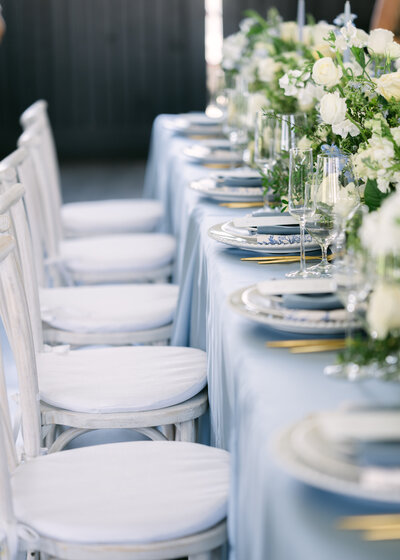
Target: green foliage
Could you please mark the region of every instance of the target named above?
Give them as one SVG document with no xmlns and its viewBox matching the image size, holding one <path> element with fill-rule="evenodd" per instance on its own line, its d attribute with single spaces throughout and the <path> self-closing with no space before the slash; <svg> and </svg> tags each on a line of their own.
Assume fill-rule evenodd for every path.
<svg viewBox="0 0 400 560">
<path fill-rule="evenodd" d="M 353 362 L 361 366 L 365 366 L 375 364 L 379 366 L 383 366 L 387 364 L 386 359 L 389 355 L 400 356 L 400 337 L 389 335 L 384 339 L 373 339 L 367 336 L 358 335 L 351 339 L 346 340 L 346 349 L 338 355 L 338 362 L 342 364 Z"/>
<path fill-rule="evenodd" d="M 380 207 L 383 201 L 390 193 L 385 194 L 380 191 L 377 186 L 377 183 L 375 179 L 368 179 L 365 189 L 364 194 L 364 201 L 370 211 L 374 211 Z"/>
<path fill-rule="evenodd" d="M 273 194 L 273 205 L 281 208 L 282 211 L 286 210 L 288 202 L 289 157 L 289 153 L 283 153 L 281 158 L 279 158 L 272 171 L 269 172 L 268 175 L 262 174 L 262 184 L 264 188 L 264 194 Z"/>
</svg>

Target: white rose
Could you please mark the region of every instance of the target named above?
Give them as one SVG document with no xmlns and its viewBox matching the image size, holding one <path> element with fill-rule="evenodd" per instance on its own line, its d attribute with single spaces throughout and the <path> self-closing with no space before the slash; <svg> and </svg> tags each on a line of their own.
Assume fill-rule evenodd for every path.
<svg viewBox="0 0 400 560">
<path fill-rule="evenodd" d="M 395 127 L 390 129 L 392 135 L 397 145 L 400 145 L 400 127 Z"/>
<path fill-rule="evenodd" d="M 384 74 L 375 80 L 376 86 L 376 91 L 381 95 L 387 100 L 389 100 L 393 97 L 396 101 L 400 100 L 400 71 Z"/>
<path fill-rule="evenodd" d="M 297 143 L 297 148 L 304 150 L 312 147 L 312 142 L 305 136 L 303 136 Z"/>
<path fill-rule="evenodd" d="M 386 51 L 389 46 L 393 41 L 394 35 L 391 31 L 383 29 L 375 29 L 370 32 L 369 38 L 367 44 L 368 49 L 371 53 L 376 54 L 385 55 Z"/>
<path fill-rule="evenodd" d="M 342 52 L 346 49 L 350 47 L 355 47 L 362 48 L 366 46 L 368 42 L 369 38 L 368 34 L 364 31 L 355 27 L 350 21 L 346 25 L 341 28 L 340 33 L 336 36 L 335 44 L 338 50 Z"/>
<path fill-rule="evenodd" d="M 328 36 L 330 32 L 335 30 L 337 28 L 333 25 L 329 24 L 325 22 L 320 22 L 314 26 L 313 27 L 313 41 L 314 45 L 322 44 L 326 44 L 325 40 Z"/>
<path fill-rule="evenodd" d="M 352 138 L 360 134 L 360 129 L 348 119 L 345 120 L 337 124 L 332 125 L 332 132 L 344 138 L 346 138 L 349 134 Z"/>
<path fill-rule="evenodd" d="M 390 254 L 400 254 L 400 227 L 399 223 L 400 213 L 400 191 L 396 191 L 384 200 L 381 206 L 377 211 L 369 213 L 364 217 L 359 232 L 361 243 L 373 256 L 382 256 Z"/>
<path fill-rule="evenodd" d="M 400 56 L 400 44 L 399 44 L 394 41 L 390 44 L 389 44 L 386 50 L 386 55 L 393 59 L 398 59 Z"/>
<path fill-rule="evenodd" d="M 282 22 L 280 29 L 281 38 L 286 41 L 291 41 L 295 42 L 298 41 L 298 26 L 296 22 L 294 21 L 289 21 L 287 22 Z"/>
<path fill-rule="evenodd" d="M 247 119 L 247 125 L 253 128 L 255 125 L 256 113 L 262 109 L 268 106 L 268 100 L 264 94 L 259 92 L 255 92 L 257 93 L 250 94 L 248 98 Z"/>
<path fill-rule="evenodd" d="M 328 57 L 325 57 L 318 60 L 314 63 L 313 69 L 312 76 L 314 80 L 318 85 L 322 85 L 329 88 L 339 83 L 340 79 L 343 75 L 341 67 L 336 66 L 332 59 Z"/>
<path fill-rule="evenodd" d="M 312 50 L 312 54 L 313 58 L 317 60 L 320 58 L 320 54 L 324 56 L 325 57 L 329 57 L 334 58 L 335 54 L 331 47 L 330 47 L 328 43 L 324 42 L 326 43 L 319 43 L 315 44 Z"/>
<path fill-rule="evenodd" d="M 370 300 L 367 313 L 367 320 L 370 332 L 379 339 L 384 339 L 389 334 L 391 330 L 400 328 L 400 286 L 395 284 L 390 284 L 380 283 L 372 294 Z"/>
<path fill-rule="evenodd" d="M 315 105 L 316 101 L 318 98 L 318 93 L 317 87 L 310 83 L 303 88 L 299 90 L 297 96 L 298 101 L 300 110 L 306 112 L 311 110 Z"/>
<path fill-rule="evenodd" d="M 259 61 L 257 66 L 258 76 L 260 80 L 269 83 L 274 79 L 275 75 L 281 68 L 281 63 L 275 61 L 271 58 L 266 58 Z"/>
<path fill-rule="evenodd" d="M 320 113 L 322 120 L 326 123 L 331 125 L 340 123 L 344 121 L 347 110 L 346 100 L 340 96 L 338 92 L 328 93 L 323 96 L 320 103 Z"/>
</svg>

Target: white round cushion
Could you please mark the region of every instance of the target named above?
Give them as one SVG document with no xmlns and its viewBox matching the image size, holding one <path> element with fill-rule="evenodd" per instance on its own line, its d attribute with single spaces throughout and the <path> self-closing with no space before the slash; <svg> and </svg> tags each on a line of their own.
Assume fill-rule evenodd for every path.
<svg viewBox="0 0 400 560">
<path fill-rule="evenodd" d="M 42 536 L 72 543 L 132 543 L 143 544 L 179 538 L 207 530 L 223 520 L 226 516 L 229 480 L 229 454 L 225 451 L 197 444 L 178 442 L 152 442 L 144 441 L 94 446 L 66 451 L 36 458 L 19 466 L 12 477 L 12 483 L 15 513 L 18 521 L 26 524 Z"/>
<path fill-rule="evenodd" d="M 78 286 L 46 289 L 40 289 L 40 300 L 42 320 L 52 326 L 63 330 L 83 333 L 90 332 L 129 332 L 157 328 L 170 324 L 173 320 L 177 304 L 179 288 L 175 285 L 167 284 L 149 284 L 137 285 L 124 285 Z"/>
<path fill-rule="evenodd" d="M 62 224 L 67 235 L 82 236 L 87 235 L 150 232 L 157 227 L 164 213 L 162 204 L 158 201 L 139 199 L 125 199 L 123 200 L 107 200 L 79 202 L 64 204 L 61 209 Z"/>
<path fill-rule="evenodd" d="M 176 242 L 173 236 L 165 234 L 154 234 L 132 234 L 101 236 L 67 240 L 60 243 L 60 255 L 65 265 L 69 269 L 77 271 L 106 271 L 110 270 L 117 271 L 147 271 L 160 268 L 169 264 L 173 261 L 176 247 Z"/>
<path fill-rule="evenodd" d="M 179 347 L 126 347 L 74 350 L 61 354 L 52 352 L 38 354 L 37 359 L 40 395 L 42 401 L 59 408 L 80 412 L 96 413 L 129 412 L 161 409 L 186 401 L 197 394 L 205 387 L 207 367 L 205 352 L 196 349 Z"/>
</svg>

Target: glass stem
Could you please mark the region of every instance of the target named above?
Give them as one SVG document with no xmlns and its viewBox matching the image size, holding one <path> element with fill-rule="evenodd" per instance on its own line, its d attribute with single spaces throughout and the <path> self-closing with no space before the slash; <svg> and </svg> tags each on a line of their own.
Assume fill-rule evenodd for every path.
<svg viewBox="0 0 400 560">
<path fill-rule="evenodd" d="M 320 265 L 324 267 L 324 269 L 329 265 L 327 256 L 327 252 L 329 245 L 325 244 L 320 244 L 321 252 L 321 260 Z"/>
<path fill-rule="evenodd" d="M 305 218 L 303 217 L 301 218 L 300 219 L 300 273 L 304 273 L 306 269 L 305 254 Z"/>
</svg>

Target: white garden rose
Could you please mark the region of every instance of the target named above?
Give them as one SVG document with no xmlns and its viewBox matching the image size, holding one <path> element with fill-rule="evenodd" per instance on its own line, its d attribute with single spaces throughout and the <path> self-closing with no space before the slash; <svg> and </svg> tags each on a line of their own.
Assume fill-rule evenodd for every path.
<svg viewBox="0 0 400 560">
<path fill-rule="evenodd" d="M 314 63 L 312 75 L 313 79 L 317 84 L 330 88 L 338 84 L 343 74 L 342 69 L 335 64 L 332 59 L 328 57 L 325 57 L 318 60 Z"/>
<path fill-rule="evenodd" d="M 345 120 L 337 124 L 332 125 L 332 132 L 344 138 L 345 138 L 349 135 L 352 137 L 358 136 L 360 133 L 360 129 L 353 123 L 350 120 L 346 119 Z"/>
<path fill-rule="evenodd" d="M 303 89 L 299 89 L 297 93 L 297 97 L 299 105 L 299 110 L 306 112 L 310 111 L 315 105 L 317 100 L 319 99 L 319 88 L 315 86 L 311 83 L 308 83 Z"/>
<path fill-rule="evenodd" d="M 400 191 L 397 191 L 385 199 L 379 209 L 366 215 L 363 219 L 359 232 L 361 243 L 373 256 L 378 257 L 393 254 L 400 254 Z"/>
<path fill-rule="evenodd" d="M 258 77 L 261 81 L 269 83 L 274 79 L 276 73 L 281 69 L 282 65 L 280 62 L 276 62 L 273 58 L 266 58 L 259 61 L 257 67 Z"/>
<path fill-rule="evenodd" d="M 223 45 L 223 62 L 222 64 L 225 69 L 231 70 L 236 68 L 241 58 L 244 49 L 248 42 L 247 38 L 243 33 L 238 32 L 229 36 L 224 40 Z"/>
<path fill-rule="evenodd" d="M 391 330 L 400 328 L 400 285 L 392 284 L 380 283 L 372 293 L 369 304 L 367 314 L 367 320 L 369 328 L 371 334 L 379 339 L 384 339 L 389 334 Z"/>
<path fill-rule="evenodd" d="M 312 27 L 313 43 L 315 45 L 323 44 L 327 44 L 325 40 L 328 36 L 330 32 L 335 30 L 336 28 L 335 26 L 322 21 Z"/>
<path fill-rule="evenodd" d="M 312 53 L 313 58 L 318 60 L 320 57 L 321 54 L 325 57 L 329 57 L 334 58 L 335 54 L 331 47 L 330 47 L 328 43 L 324 42 L 325 43 L 318 43 L 313 46 Z"/>
<path fill-rule="evenodd" d="M 400 100 L 400 71 L 384 74 L 375 80 L 376 86 L 376 91 L 381 95 L 387 100 L 389 100 L 393 97 L 396 101 Z"/>
<path fill-rule="evenodd" d="M 369 37 L 367 44 L 368 51 L 372 54 L 379 55 L 386 55 L 388 49 L 393 41 L 394 35 L 391 31 L 384 29 L 377 28 L 371 31 Z"/>
<path fill-rule="evenodd" d="M 247 118 L 246 120 L 249 127 L 254 128 L 255 125 L 256 113 L 262 109 L 268 107 L 269 103 L 268 99 L 264 94 L 260 92 L 257 92 L 249 95 L 248 99 Z"/>
<path fill-rule="evenodd" d="M 280 34 L 282 39 L 286 41 L 291 41 L 295 42 L 298 41 L 298 27 L 297 22 L 293 21 L 289 21 L 285 22 L 282 22 L 280 26 Z"/>
<path fill-rule="evenodd" d="M 346 100 L 339 95 L 338 91 L 333 93 L 328 93 L 323 96 L 320 103 L 320 114 L 322 119 L 324 123 L 332 125 L 342 123 L 345 119 L 347 109 Z"/>
<path fill-rule="evenodd" d="M 384 193 L 388 191 L 392 177 L 389 170 L 394 164 L 394 147 L 392 142 L 388 139 L 383 137 L 379 134 L 374 133 L 367 143 L 360 147 L 357 153 L 353 157 L 353 162 L 357 175 L 364 180 L 372 179 L 376 179 L 378 188 Z"/>
<path fill-rule="evenodd" d="M 312 147 L 312 142 L 305 136 L 303 136 L 297 143 L 297 148 L 304 150 Z"/>
</svg>

